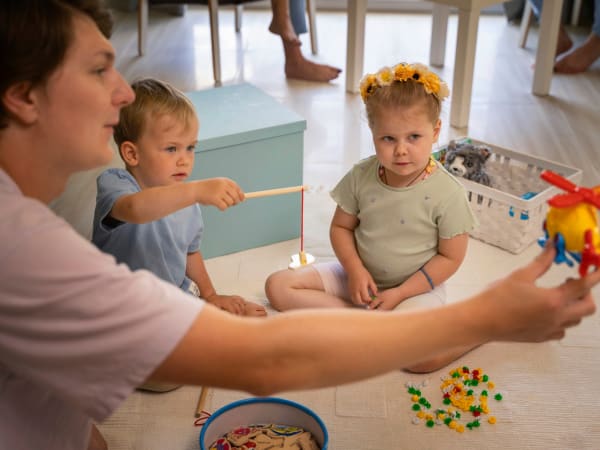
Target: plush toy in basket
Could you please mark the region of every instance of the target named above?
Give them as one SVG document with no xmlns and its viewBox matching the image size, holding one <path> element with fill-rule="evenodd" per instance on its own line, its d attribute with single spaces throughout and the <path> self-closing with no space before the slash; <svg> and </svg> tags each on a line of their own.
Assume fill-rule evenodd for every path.
<svg viewBox="0 0 600 450">
<path fill-rule="evenodd" d="M 444 165 L 447 170 L 453 175 L 462 177 L 487 186 L 491 186 L 491 180 L 485 169 L 485 164 L 491 154 L 491 148 L 485 145 L 476 145 L 467 141 L 460 141 L 458 142 L 453 140 L 449 143 L 445 154 Z"/>
<path fill-rule="evenodd" d="M 596 209 L 600 209 L 600 186 L 589 188 L 579 187 L 565 178 L 553 172 L 547 170 L 540 173 L 542 179 L 566 191 L 566 194 L 557 194 L 548 200 L 549 208 L 544 225 L 545 237 L 539 240 L 540 245 L 544 245 L 547 239 L 552 239 L 556 249 L 555 262 L 573 266 L 573 260 L 580 263 L 579 273 L 583 278 L 591 267 L 600 268 L 600 235 L 598 213 Z"/>
</svg>

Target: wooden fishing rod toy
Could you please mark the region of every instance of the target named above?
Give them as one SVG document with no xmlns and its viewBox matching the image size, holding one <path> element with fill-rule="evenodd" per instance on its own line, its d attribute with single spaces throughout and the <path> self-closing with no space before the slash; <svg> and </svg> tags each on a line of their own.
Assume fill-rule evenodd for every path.
<svg viewBox="0 0 600 450">
<path fill-rule="evenodd" d="M 291 256 L 291 261 L 288 267 L 291 269 L 296 269 L 305 266 L 314 262 L 315 260 L 314 256 L 305 252 L 304 247 L 304 194 L 308 186 L 300 185 L 291 187 L 279 188 L 252 192 L 244 194 L 246 199 L 259 198 L 268 196 L 289 194 L 290 193 L 301 192 L 301 202 L 300 209 L 301 207 L 300 228 L 300 252 Z"/>
</svg>

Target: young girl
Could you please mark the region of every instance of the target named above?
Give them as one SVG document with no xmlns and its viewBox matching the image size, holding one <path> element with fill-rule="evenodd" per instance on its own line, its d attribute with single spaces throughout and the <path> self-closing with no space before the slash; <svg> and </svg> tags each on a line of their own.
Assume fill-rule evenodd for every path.
<svg viewBox="0 0 600 450">
<path fill-rule="evenodd" d="M 440 305 L 446 302 L 443 284 L 458 268 L 465 257 L 469 232 L 476 222 L 468 204 L 463 186 L 430 156 L 432 147 L 439 137 L 441 103 L 449 94 L 446 84 L 425 66 L 400 63 L 392 68 L 383 68 L 378 73 L 365 75 L 361 83 L 361 92 L 373 138 L 376 154 L 359 162 L 348 172 L 331 193 L 337 205 L 330 228 L 331 243 L 339 262 L 317 264 L 294 271 L 285 270 L 271 274 L 266 283 L 267 297 L 275 308 L 282 311 L 297 308 L 355 306 L 378 311 Z M 420 366 L 414 370 L 432 370 L 444 365 L 466 350 L 462 350 Z"/>
</svg>

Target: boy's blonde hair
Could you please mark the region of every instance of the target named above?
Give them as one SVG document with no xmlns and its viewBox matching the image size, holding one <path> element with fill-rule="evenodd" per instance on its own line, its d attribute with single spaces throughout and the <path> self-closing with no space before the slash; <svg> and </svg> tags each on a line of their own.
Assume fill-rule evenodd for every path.
<svg viewBox="0 0 600 450">
<path fill-rule="evenodd" d="M 137 142 L 144 131 L 148 118 L 167 114 L 173 116 L 182 123 L 189 124 L 196 114 L 193 104 L 182 92 L 165 82 L 151 78 L 147 78 L 134 81 L 131 86 L 135 94 L 135 101 L 121 109 L 119 122 L 114 131 L 114 139 L 119 148 L 124 141 Z"/>
<path fill-rule="evenodd" d="M 360 86 L 361 96 L 365 104 L 369 124 L 372 128 L 375 114 L 381 107 L 408 107 L 418 104 L 423 104 L 432 123 L 436 123 L 440 117 L 442 101 L 450 94 L 446 83 L 442 80 L 425 65 L 401 63 L 391 68 L 387 67 L 380 69 L 377 73 L 365 75 L 361 81 Z"/>
</svg>

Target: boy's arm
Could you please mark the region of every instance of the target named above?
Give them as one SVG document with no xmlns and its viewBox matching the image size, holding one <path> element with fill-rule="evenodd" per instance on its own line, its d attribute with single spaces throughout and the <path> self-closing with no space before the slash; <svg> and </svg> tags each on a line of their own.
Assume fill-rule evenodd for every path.
<svg viewBox="0 0 600 450">
<path fill-rule="evenodd" d="M 208 302 L 222 309 L 235 314 L 244 314 L 244 298 L 234 295 L 221 295 L 217 294 L 207 270 L 201 253 L 198 251 L 187 255 L 186 275 L 197 285 L 200 292 L 200 297 L 204 299 Z"/>
<path fill-rule="evenodd" d="M 395 308 L 399 303 L 408 298 L 431 291 L 433 286 L 437 286 L 445 281 L 458 270 L 465 256 L 468 243 L 468 233 L 464 233 L 451 238 L 438 240 L 438 253 L 431 258 L 423 267 L 423 271 L 419 270 L 412 275 L 403 283 L 399 286 L 388 290 L 386 295 L 375 301 L 369 306 L 372 308 L 383 309 L 387 310 Z M 381 301 L 384 301 L 385 305 L 378 306 Z"/>
<path fill-rule="evenodd" d="M 349 292 L 353 303 L 360 305 L 369 303 L 371 299 L 371 294 L 377 294 L 377 287 L 373 279 L 365 267 L 357 252 L 354 231 L 359 223 L 358 218 L 354 215 L 347 213 L 338 206 L 335 211 L 330 228 L 330 238 L 333 249 L 340 263 L 344 268 L 348 275 L 349 287 Z"/>
<path fill-rule="evenodd" d="M 124 195 L 116 200 L 110 212 L 111 217 L 122 222 L 139 224 L 146 223 L 159 219 L 196 203 L 211 205 L 223 210 L 244 200 L 244 196 L 242 190 L 234 181 L 226 178 L 212 178 L 209 179 L 148 188 L 134 194 Z"/>
</svg>

